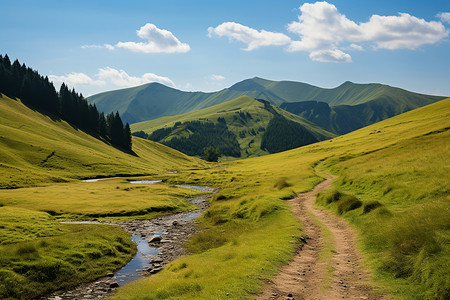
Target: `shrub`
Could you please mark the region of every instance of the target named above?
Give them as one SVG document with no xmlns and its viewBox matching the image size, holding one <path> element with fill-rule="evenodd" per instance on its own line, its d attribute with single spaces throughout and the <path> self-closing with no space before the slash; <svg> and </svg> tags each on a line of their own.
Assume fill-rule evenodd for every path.
<svg viewBox="0 0 450 300">
<path fill-rule="evenodd" d="M 345 195 L 340 198 L 337 209 L 339 214 L 341 214 L 341 215 L 347 212 L 358 208 L 362 206 L 362 202 L 354 196 L 350 195 Z"/>
<path fill-rule="evenodd" d="M 381 204 L 381 203 L 375 200 L 373 201 L 371 201 L 365 204 L 364 205 L 363 210 L 363 214 L 366 214 L 384 205 Z"/>
<path fill-rule="evenodd" d="M 329 190 L 331 191 L 327 191 L 319 193 L 317 197 L 317 202 L 327 205 L 337 201 L 341 198 L 342 194 L 336 190 Z"/>
<path fill-rule="evenodd" d="M 282 178 L 280 179 L 275 183 L 274 188 L 278 188 L 276 189 L 280 190 L 287 187 L 291 186 L 292 185 L 288 183 L 285 178 Z"/>
</svg>

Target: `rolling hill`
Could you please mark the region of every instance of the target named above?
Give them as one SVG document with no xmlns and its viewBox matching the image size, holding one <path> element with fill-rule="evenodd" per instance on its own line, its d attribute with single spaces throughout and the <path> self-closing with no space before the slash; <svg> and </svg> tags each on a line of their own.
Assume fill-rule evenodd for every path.
<svg viewBox="0 0 450 300">
<path fill-rule="evenodd" d="M 96 176 L 109 176 L 121 174 L 149 174 L 166 170 L 173 170 L 195 165 L 200 166 L 202 162 L 160 144 L 137 138 L 133 138 L 133 149 L 136 155 L 127 154 L 98 139 L 97 139 L 70 125 L 66 122 L 55 119 L 27 107 L 19 100 L 14 100 L 2 95 L 0 99 L 0 154 L 0 171 L 2 175 L 0 179 L 0 188 L 14 188 L 39 184 L 45 182 L 58 182 Z"/>
<path fill-rule="evenodd" d="M 191 155 L 201 155 L 204 147 L 209 146 L 215 146 L 219 148 L 220 152 L 226 156 L 241 157 L 253 157 L 286 150 L 334 137 L 335 135 L 304 119 L 263 101 L 258 101 L 247 96 L 242 96 L 232 100 L 210 107 L 176 116 L 164 117 L 158 119 L 132 124 L 132 132 L 143 131 L 153 140 L 160 142 Z M 200 124 L 210 124 L 209 133 L 203 128 Z M 206 139 L 208 133 L 210 137 L 202 143 L 202 137 Z M 297 131 L 292 131 L 291 128 L 297 128 Z M 287 125 L 282 128 L 276 127 Z"/>
<path fill-rule="evenodd" d="M 299 82 L 287 81 L 273 81 L 255 77 L 240 82 L 220 91 L 208 93 L 200 92 L 185 92 L 156 83 L 151 83 L 136 87 L 102 93 L 89 97 L 88 101 L 95 104 L 99 110 L 106 112 L 119 111 L 124 122 L 135 123 L 154 119 L 166 116 L 172 116 L 198 110 L 228 101 L 244 95 L 257 99 L 262 99 L 278 106 L 288 103 L 311 101 L 318 101 L 327 103 L 331 107 L 346 105 L 353 106 L 371 102 L 376 103 L 377 109 L 371 108 L 369 113 L 362 119 L 377 120 L 382 120 L 394 115 L 441 100 L 445 97 L 424 95 L 381 84 L 355 84 L 348 81 L 335 88 L 326 89 Z M 331 124 L 327 129 L 337 132 L 348 132 L 349 128 L 353 129 L 355 125 L 345 127 L 340 121 L 335 124 L 333 120 L 325 122 Z M 298 107 L 291 109 L 298 112 Z M 358 120 L 355 124 L 362 124 Z M 290 106 L 284 109 L 290 110 Z M 314 121 L 313 117 L 310 121 Z"/>
</svg>

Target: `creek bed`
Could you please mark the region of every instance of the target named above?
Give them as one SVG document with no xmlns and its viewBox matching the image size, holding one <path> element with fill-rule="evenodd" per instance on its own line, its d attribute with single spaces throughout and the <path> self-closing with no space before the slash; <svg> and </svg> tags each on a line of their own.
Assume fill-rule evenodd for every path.
<svg viewBox="0 0 450 300">
<path fill-rule="evenodd" d="M 198 209 L 166 216 L 162 216 L 149 220 L 135 220 L 122 222 L 104 221 L 64 222 L 65 223 L 83 223 L 117 225 L 121 227 L 132 235 L 132 239 L 137 245 L 137 250 L 136 254 L 129 263 L 113 274 L 108 274 L 109 276 L 98 279 L 94 282 L 82 284 L 69 291 L 60 291 L 48 296 L 38 298 L 43 300 L 74 299 L 101 299 L 113 295 L 116 288 L 127 283 L 158 272 L 166 265 L 172 261 L 188 254 L 184 249 L 182 245 L 186 241 L 194 234 L 198 232 L 195 223 L 195 218 L 199 217 L 208 207 L 207 199 L 212 195 L 208 194 L 186 199 L 198 206 Z M 218 191 L 218 189 L 210 187 L 190 185 L 176 185 L 181 187 L 214 193 Z M 142 181 L 129 182 L 133 184 L 152 184 L 160 182 L 156 180 L 146 180 Z M 151 242 L 152 238 L 158 236 L 156 241 Z"/>
</svg>

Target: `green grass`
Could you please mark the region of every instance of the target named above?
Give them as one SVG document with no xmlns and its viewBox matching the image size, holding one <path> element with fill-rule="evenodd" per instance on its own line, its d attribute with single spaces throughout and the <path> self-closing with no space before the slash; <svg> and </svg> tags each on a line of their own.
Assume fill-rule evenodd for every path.
<svg viewBox="0 0 450 300">
<path fill-rule="evenodd" d="M 18 207 L 47 212 L 60 218 L 71 219 L 109 217 L 151 218 L 159 214 L 175 213 L 195 208 L 192 204 L 184 199 L 205 193 L 189 189 L 178 187 L 162 183 L 151 185 L 130 184 L 125 178 L 113 178 L 94 182 L 76 182 L 55 184 L 42 187 L 33 187 L 14 190 L 0 190 L 0 205 L 7 207 Z"/>
<path fill-rule="evenodd" d="M 241 97 L 210 107 L 176 116 L 163 117 L 158 119 L 132 124 L 131 128 L 133 132 L 138 131 L 142 131 L 149 133 L 161 128 L 168 127 L 172 128 L 176 122 L 197 121 L 207 121 L 217 123 L 218 118 L 224 118 L 227 124 L 228 129 L 235 134 L 240 145 L 242 158 L 259 156 L 268 154 L 268 152 L 261 149 L 261 143 L 264 132 L 267 128 L 269 121 L 273 118 L 273 114 L 264 109 L 264 104 L 247 96 L 241 96 Z M 300 124 L 308 130 L 319 140 L 329 139 L 335 135 L 300 117 L 275 107 L 276 111 L 287 119 Z M 166 139 L 170 139 L 176 136 L 189 136 L 189 133 L 184 130 L 171 135 Z M 245 114 L 249 113 L 252 117 L 240 118 L 239 113 Z M 232 159 L 225 156 L 222 161 Z"/>
<path fill-rule="evenodd" d="M 46 218 L 38 213 L 18 208 L 0 208 L 0 214 L 14 214 L 14 221 L 24 225 L 13 228 L 8 228 L 10 232 L 16 235 L 16 239 L 3 240 L 4 234 L 0 235 L 5 245 L 0 245 L 0 298 L 4 299 L 11 298 L 30 299 L 62 288 L 66 288 L 101 277 L 120 268 L 134 255 L 136 246 L 130 240 L 130 236 L 118 227 L 105 225 L 84 225 L 62 224 L 51 222 Z M 31 220 L 35 226 L 30 227 Z M 41 235 L 50 235 L 46 237 L 38 237 Z M 35 231 L 39 230 L 38 236 Z"/>
<path fill-rule="evenodd" d="M 0 209 L 0 245 L 32 240 L 41 237 L 61 234 L 61 230 L 59 224 L 47 213 L 16 207 L 2 206 Z"/>
<path fill-rule="evenodd" d="M 64 182 L 76 179 L 103 176 L 146 174 L 180 170 L 193 167 L 202 167 L 205 163 L 195 158 L 189 157 L 179 152 L 159 144 L 133 137 L 133 149 L 137 156 L 124 153 L 62 121 L 55 120 L 23 105 L 20 101 L 0 96 L 0 109 L 2 113 L 0 121 L 0 174 L 0 189 L 32 186 L 50 182 Z"/>
<path fill-rule="evenodd" d="M 448 208 L 448 192 L 445 188 L 448 181 L 449 142 L 450 98 L 384 121 L 335 139 L 276 154 L 214 165 L 209 170 L 198 170 L 178 174 L 177 180 L 192 182 L 222 187 L 220 194 L 214 198 L 211 208 L 200 218 L 203 234 L 195 238 L 188 247 L 195 252 L 201 252 L 174 262 L 168 269 L 148 279 L 137 281 L 120 289 L 117 298 L 124 299 L 129 295 L 133 299 L 214 299 L 227 298 L 234 299 L 251 298 L 263 285 L 263 280 L 255 280 L 256 269 L 263 263 L 271 268 L 258 271 L 258 279 L 269 278 L 275 274 L 278 266 L 287 263 L 294 253 L 289 241 L 299 234 L 297 221 L 281 199 L 293 191 L 300 192 L 308 191 L 322 179 L 313 170 L 318 167 L 322 173 L 332 171 L 337 177 L 335 186 L 344 196 L 329 207 L 337 213 L 338 205 L 343 202 L 341 215 L 353 223 L 359 234 L 365 261 L 374 274 L 375 284 L 384 287 L 385 291 L 397 298 L 443 298 L 448 292 L 448 262 Z M 405 267 L 404 261 L 409 261 L 410 272 L 401 274 L 385 266 Z M 364 207 L 371 205 L 376 201 L 383 205 L 364 214 Z M 242 259 L 240 252 L 248 253 L 255 258 L 249 266 L 247 259 Z M 272 249 L 274 241 L 278 245 L 281 255 Z M 225 263 L 220 259 L 226 251 L 229 262 Z M 356 207 L 350 204 L 359 201 L 362 206 Z M 286 222 L 289 226 L 280 226 L 276 222 Z M 228 258 L 232 255 L 239 256 L 239 260 Z M 402 251 L 405 245 L 405 255 L 396 255 Z M 400 240 L 394 240 L 393 236 L 399 236 Z M 398 232 L 391 231 L 398 226 Z M 246 247 L 242 248 L 243 239 Z"/>
<path fill-rule="evenodd" d="M 267 100 L 277 105 L 286 102 L 311 101 L 325 101 L 332 106 L 339 105 L 355 105 L 371 101 L 391 102 L 395 101 L 399 107 L 415 103 L 424 103 L 428 104 L 443 98 L 418 94 L 381 84 L 357 84 L 346 82 L 336 88 L 326 89 L 299 82 L 285 81 L 272 81 L 256 77 L 239 82 L 232 86 L 223 90 L 209 93 L 199 92 L 185 92 L 156 83 L 151 83 L 136 87 L 106 92 L 91 96 L 87 99 L 95 104 L 103 112 L 114 112 L 118 110 L 124 121 L 130 124 L 167 116 L 179 115 L 226 102 L 244 95 L 257 99 Z"/>
<path fill-rule="evenodd" d="M 301 236 L 300 225 L 283 199 L 290 195 L 312 189 L 322 178 L 313 171 L 318 165 L 322 171 L 330 171 L 337 176 L 335 188 L 342 194 L 352 195 L 361 201 L 362 206 L 349 210 L 342 206 L 342 216 L 351 221 L 358 230 L 366 263 L 373 269 L 376 281 L 397 298 L 443 298 L 448 294 L 449 220 L 449 158 L 450 98 L 376 124 L 337 138 L 277 154 L 224 163 L 207 165 L 161 146 L 138 139 L 135 145 L 139 158 L 130 156 L 102 146 L 69 127 L 62 133 L 53 135 L 40 128 L 45 133 L 40 146 L 45 154 L 28 149 L 16 139 L 11 128 L 19 129 L 19 122 L 13 126 L 9 123 L 6 140 L 0 140 L 2 159 L 3 183 L 9 175 L 20 186 L 98 175 L 133 172 L 158 173 L 158 177 L 170 183 L 189 183 L 221 187 L 220 193 L 213 198 L 210 209 L 201 217 L 199 227 L 204 231 L 185 245 L 196 254 L 172 262 L 165 270 L 149 278 L 142 279 L 120 288 L 116 299 L 241 299 L 250 298 L 259 291 L 265 280 L 276 273 L 280 265 L 288 263 L 294 253 L 294 246 L 291 242 Z M 52 227 L 54 223 L 44 219 L 42 227 L 49 227 L 46 238 L 27 236 L 29 230 L 23 230 L 24 242 L 2 246 L 15 247 L 21 243 L 34 243 L 42 239 L 64 238 Z M 52 152 L 65 154 L 58 170 L 53 163 L 50 167 L 38 164 Z M 16 251 L 15 257 L 33 256 L 41 248 L 32 245 Z M 80 235 L 70 241 L 75 243 L 84 239 L 103 240 L 100 236 L 89 236 L 89 232 L 80 231 Z M 38 127 L 43 124 L 55 126 L 49 118 L 33 116 L 41 121 L 23 122 Z M 15 205 L 11 199 L 8 205 L 16 209 L 25 209 L 30 194 Z M 382 206 L 365 213 L 363 208 L 377 200 Z M 42 187 L 48 191 L 58 191 L 66 182 Z M 21 103 L 6 99 L 0 105 L 18 105 L 22 109 Z M 139 189 L 127 191 L 120 188 L 116 192 L 140 194 Z M 76 210 L 76 203 L 66 204 L 66 211 Z M 47 144 L 76 149 L 66 152 Z M 9 274 L 8 280 L 21 281 L 20 277 Z M 330 208 L 337 211 L 339 202 L 330 203 Z M 19 194 L 29 189 L 18 189 L 10 192 Z M 97 202 L 114 200 L 99 197 Z M 9 171 L 10 167 L 18 168 L 21 172 Z M 178 174 L 167 174 L 172 170 L 178 170 Z M 78 190 L 78 183 L 73 183 L 74 191 Z M 56 144 L 50 140 L 65 139 Z M 4 266 L 13 265 L 9 259 Z M 30 144 L 39 143 L 36 137 Z M 79 148 L 84 143 L 92 145 Z M 60 227 L 65 233 L 68 227 Z M 56 243 L 49 248 L 57 249 Z M 32 283 L 23 285 L 28 289 Z M 80 186 L 79 195 L 84 195 Z M 118 165 L 106 165 L 113 162 Z"/>
</svg>

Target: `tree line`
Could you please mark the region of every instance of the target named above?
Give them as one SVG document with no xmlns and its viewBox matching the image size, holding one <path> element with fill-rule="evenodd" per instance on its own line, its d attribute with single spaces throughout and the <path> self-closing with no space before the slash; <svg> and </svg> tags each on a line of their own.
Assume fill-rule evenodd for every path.
<svg viewBox="0 0 450 300">
<path fill-rule="evenodd" d="M 241 157 L 241 150 L 235 134 L 229 130 L 224 119 L 219 117 L 218 123 L 198 121 L 188 121 L 183 123 L 179 122 L 175 123 L 173 127 L 168 127 L 159 129 L 149 134 L 142 131 L 134 132 L 133 135 L 158 142 L 191 156 L 202 156 L 206 159 L 209 160 L 216 155 L 221 155 L 237 157 Z M 189 133 L 189 136 L 178 135 L 168 138 L 175 130 Z M 214 151 L 211 151 L 213 148 L 217 150 L 218 154 Z"/>
<path fill-rule="evenodd" d="M 132 146 L 130 127 L 128 123 L 124 126 L 122 121 L 118 112 L 108 114 L 100 113 L 94 104 L 90 104 L 82 95 L 77 93 L 74 89 L 71 90 L 63 83 L 60 88 L 59 92 L 57 92 L 52 82 L 50 82 L 47 76 L 43 77 L 36 71 L 28 67 L 24 64 L 20 64 L 17 58 L 12 64 L 7 54 L 4 57 L 0 54 L 0 92 L 11 98 L 19 98 L 26 105 L 36 109 L 42 110 L 65 121 L 94 136 L 99 137 L 108 141 L 115 146 L 131 152 Z"/>
</svg>

